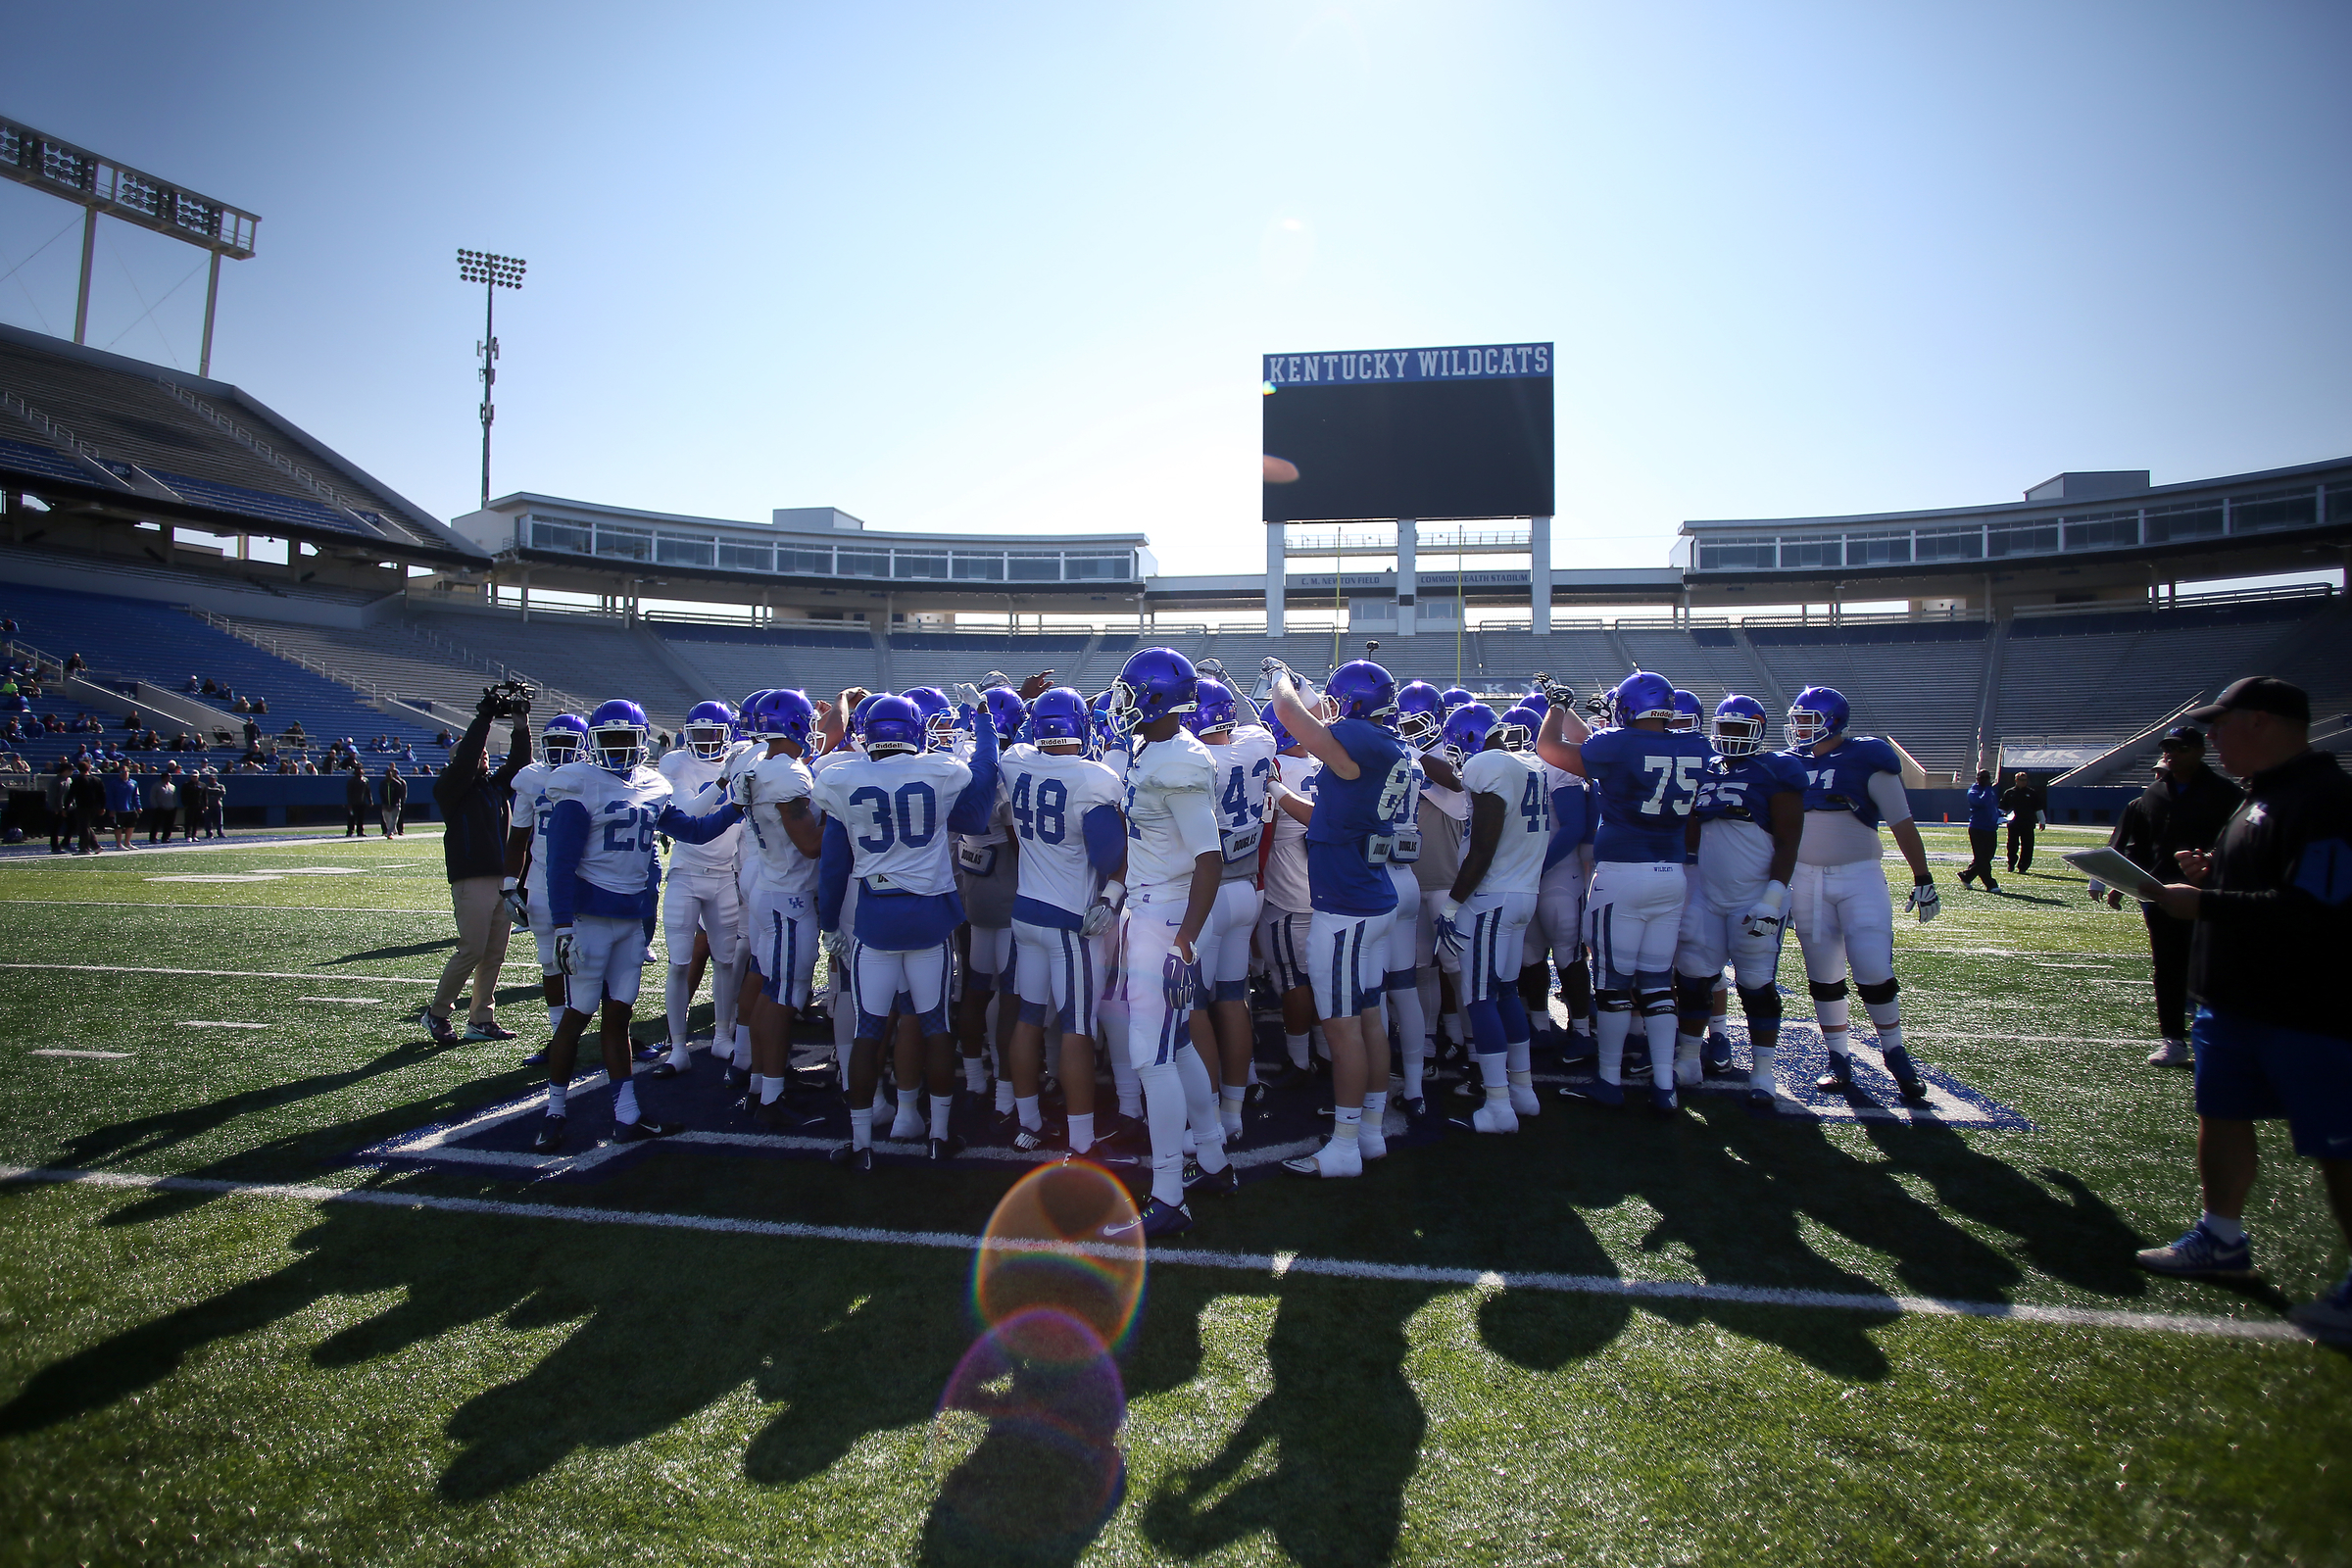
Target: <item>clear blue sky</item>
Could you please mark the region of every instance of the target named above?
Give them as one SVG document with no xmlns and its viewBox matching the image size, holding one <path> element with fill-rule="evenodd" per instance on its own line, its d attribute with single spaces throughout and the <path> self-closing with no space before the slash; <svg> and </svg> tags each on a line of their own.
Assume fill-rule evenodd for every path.
<svg viewBox="0 0 2352 1568">
<path fill-rule="evenodd" d="M 1258 560 L 1258 353 L 1551 338 L 1558 343 L 1559 564 L 1659 564 L 1678 521 L 2005 500 L 2063 467 L 2152 467 L 2160 483 L 2352 453 L 2351 8 L 2340 4 L 1345 5 L 1253 2 L 1146 6 L 8 6 L 0 111 L 264 215 L 258 260 L 226 268 L 215 368 L 444 517 L 475 504 L 478 294 L 454 276 L 459 245 L 527 257 L 525 291 L 504 296 L 496 485 L 723 517 L 832 504 L 885 528 L 1143 528 L 1167 569 L 1212 571 Z M 192 368 L 202 287 L 198 252 L 106 223 L 91 341 Z M 70 332 L 76 240 L 64 203 L 0 186 L 0 319 Z"/>
</svg>

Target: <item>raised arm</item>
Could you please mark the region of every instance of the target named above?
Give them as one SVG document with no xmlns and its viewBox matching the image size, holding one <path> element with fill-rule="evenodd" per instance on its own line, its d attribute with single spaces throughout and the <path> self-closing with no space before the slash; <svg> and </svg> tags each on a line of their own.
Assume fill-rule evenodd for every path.
<svg viewBox="0 0 2352 1568">
<path fill-rule="evenodd" d="M 1286 667 L 1274 674 L 1273 701 L 1277 714 L 1290 734 L 1308 752 L 1345 780 L 1356 780 L 1360 771 L 1355 761 L 1332 734 L 1324 722 L 1301 702 L 1290 671 Z"/>
<path fill-rule="evenodd" d="M 1536 753 L 1541 760 L 1565 771 L 1581 776 L 1587 776 L 1581 753 L 1582 744 L 1590 738 L 1590 729 L 1565 705 L 1554 703 L 1547 710 L 1536 741 Z"/>
</svg>

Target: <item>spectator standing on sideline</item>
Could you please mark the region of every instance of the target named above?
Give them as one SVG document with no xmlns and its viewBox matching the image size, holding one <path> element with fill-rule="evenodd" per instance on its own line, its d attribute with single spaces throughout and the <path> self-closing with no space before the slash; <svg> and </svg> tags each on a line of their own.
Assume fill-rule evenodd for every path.
<svg viewBox="0 0 2352 1568">
<path fill-rule="evenodd" d="M 224 813 L 226 786 L 214 766 L 208 765 L 202 771 L 199 782 L 202 799 L 202 822 L 206 839 L 225 839 Z"/>
<path fill-rule="evenodd" d="M 384 837 L 405 836 L 405 807 L 408 794 L 408 784 L 396 761 L 387 764 L 381 783 L 381 828 Z"/>
<path fill-rule="evenodd" d="M 149 804 L 146 814 L 149 845 L 170 841 L 178 813 L 180 791 L 177 766 L 174 762 L 158 779 L 148 796 Z"/>
<path fill-rule="evenodd" d="M 128 763 L 119 762 L 106 775 L 104 786 L 116 849 L 126 851 L 134 847 L 132 835 L 141 812 L 141 800 L 138 785 L 131 777 Z"/>
<path fill-rule="evenodd" d="M 527 710 L 513 714 L 509 755 L 495 775 L 488 766 L 487 738 L 499 702 L 487 693 L 431 792 L 445 824 L 443 847 L 458 933 L 457 948 L 446 964 L 434 997 L 418 1020 L 436 1042 L 449 1046 L 459 1039 L 450 1019 L 456 999 L 471 974 L 472 986 L 466 1039 L 513 1040 L 494 1018 L 495 989 L 508 943 L 510 924 L 502 892 L 513 779 L 530 760 L 532 748 Z"/>
<path fill-rule="evenodd" d="M 361 765 L 355 760 L 346 773 L 346 805 L 347 812 L 345 838 L 364 837 L 367 817 L 373 805 L 373 797 Z"/>
<path fill-rule="evenodd" d="M 1970 885 L 1974 878 L 1983 877 L 1985 891 L 1997 894 L 1999 890 L 1992 873 L 1992 858 L 1998 847 L 2000 808 L 1998 794 L 1989 771 L 1980 770 L 1966 795 L 1968 831 L 1972 852 L 1972 862 L 1957 878 L 1963 886 Z"/>
<path fill-rule="evenodd" d="M 105 785 L 85 761 L 76 765 L 68 787 L 68 799 L 76 837 L 74 855 L 98 855 L 102 851 L 95 832 L 106 808 Z"/>
<path fill-rule="evenodd" d="M 2010 814 L 2006 851 L 2007 867 L 2013 872 L 2029 872 L 2034 858 L 2034 834 L 2037 826 L 2046 824 L 2046 790 L 2033 781 L 2028 773 L 2019 770 L 2013 777 L 2012 787 L 1999 796 L 1999 806 Z"/>
<path fill-rule="evenodd" d="M 2204 764 L 2204 734 L 2193 725 L 2181 725 L 2165 734 L 2155 777 L 2143 794 L 2124 809 L 2109 845 L 2161 882 L 2177 873 L 2181 851 L 2210 853 L 2225 823 L 2242 801 L 2244 792 Z M 2163 1044 L 2146 1058 L 2150 1066 L 2192 1066 L 2185 1009 L 2193 926 L 2150 903 L 2141 904 L 2151 948 L 2153 984 Z M 2092 898 L 2104 896 L 2111 907 L 2121 907 L 2122 892 L 2093 885 Z"/>
<path fill-rule="evenodd" d="M 2199 1173 L 2204 1208 L 2195 1226 L 2170 1246 L 2140 1251 L 2140 1266 L 2174 1275 L 2248 1275 L 2253 1269 L 2242 1210 L 2259 1169 L 2254 1121 L 2284 1118 L 2296 1152 L 2318 1160 L 2337 1225 L 2352 1244 L 2352 1023 L 2328 979 L 2352 947 L 2352 781 L 2333 757 L 2309 748 L 2309 696 L 2291 683 L 2256 675 L 2232 683 L 2215 704 L 2188 715 L 2208 727 L 2223 767 L 2243 781 L 2246 792 L 2208 854 L 2183 849 L 2177 857 L 2181 880 L 2162 887 L 2156 901 L 2168 915 L 2193 923 L 2188 991 L 2197 1007 L 2193 1028 Z M 2352 1347 L 2352 1272 L 2288 1315 L 2324 1342 Z"/>
<path fill-rule="evenodd" d="M 43 782 L 44 804 L 49 817 L 52 854 L 66 854 L 71 832 L 71 795 L 72 773 L 70 763 L 61 757 Z"/>
</svg>

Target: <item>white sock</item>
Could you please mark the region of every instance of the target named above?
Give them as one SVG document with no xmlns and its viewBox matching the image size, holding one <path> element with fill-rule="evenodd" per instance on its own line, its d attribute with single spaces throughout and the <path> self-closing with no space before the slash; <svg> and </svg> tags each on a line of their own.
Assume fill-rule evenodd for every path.
<svg viewBox="0 0 2352 1568">
<path fill-rule="evenodd" d="M 640 1112 L 636 1098 L 633 1080 L 623 1080 L 614 1098 L 614 1117 L 616 1122 L 624 1125 L 637 1122 L 640 1118 Z"/>
<path fill-rule="evenodd" d="M 768 1075 L 761 1080 L 760 1086 L 760 1103 L 764 1104 L 773 1103 L 780 1099 L 786 1083 L 784 1075 Z"/>
<path fill-rule="evenodd" d="M 1632 1015 L 1630 1011 L 1604 1008 L 1597 1013 L 1595 1034 L 1598 1057 L 1598 1074 L 1601 1081 L 1613 1085 L 1621 1084 L 1624 1048 L 1631 1029 Z"/>
<path fill-rule="evenodd" d="M 921 1092 L 918 1088 L 900 1091 L 898 1096 L 894 1129 L 901 1126 L 920 1127 L 923 1123 L 921 1107 Z"/>
<path fill-rule="evenodd" d="M 1770 1046 L 1755 1046 L 1750 1049 L 1753 1061 L 1749 1080 L 1750 1088 L 1770 1093 L 1776 1093 L 1775 1076 L 1777 1050 Z"/>
<path fill-rule="evenodd" d="M 1178 1051 L 1176 1064 L 1186 1103 L 1189 1130 L 1193 1139 L 1195 1154 L 1203 1172 L 1213 1174 L 1225 1168 L 1227 1160 L 1223 1148 L 1225 1129 L 1218 1107 L 1218 1099 L 1197 1048 Z"/>
<path fill-rule="evenodd" d="M 2200 1224 L 2226 1244 L 2234 1245 L 2242 1241 L 2245 1235 L 2240 1220 L 2220 1215 L 2210 1210 L 2204 1210 L 2200 1216 Z"/>
<path fill-rule="evenodd" d="M 1220 1116 L 1228 1138 L 1238 1137 L 1243 1129 L 1243 1114 L 1247 1091 L 1245 1086 L 1225 1086 L 1220 1093 Z"/>
<path fill-rule="evenodd" d="M 851 1111 L 852 1144 L 855 1149 L 865 1150 L 871 1147 L 874 1112 L 870 1108 Z"/>
<path fill-rule="evenodd" d="M 1014 1107 L 1018 1116 L 1020 1127 L 1033 1132 L 1042 1130 L 1042 1117 L 1038 1095 L 1015 1097 Z"/>
<path fill-rule="evenodd" d="M 751 1033 L 748 1027 L 739 1027 L 734 1032 L 731 1047 L 731 1055 L 734 1066 L 739 1070 L 749 1070 L 752 1056 Z"/>
<path fill-rule="evenodd" d="M 692 964 L 672 963 L 667 968 L 664 984 L 664 997 L 667 1027 L 673 1054 L 683 1046 L 688 1037 L 693 995 L 691 984 Z"/>
<path fill-rule="evenodd" d="M 565 1008 L 562 1004 L 548 1005 L 548 1010 L 551 1032 L 559 1026 Z"/>
<path fill-rule="evenodd" d="M 566 1113 L 567 1086 L 550 1081 L 547 1091 L 547 1114 L 556 1117 L 564 1117 Z"/>
<path fill-rule="evenodd" d="M 1127 1059 L 1124 1051 L 1115 1050 L 1110 1060 L 1119 1112 L 1122 1116 L 1133 1119 L 1145 1116 L 1146 1112 L 1141 1074 Z"/>
<path fill-rule="evenodd" d="M 1388 1099 L 1388 1091 L 1368 1091 L 1364 1097 L 1361 1108 L 1362 1117 L 1370 1122 L 1377 1131 L 1382 1125 Z"/>
<path fill-rule="evenodd" d="M 1644 1033 L 1649 1047 L 1652 1080 L 1656 1088 L 1671 1092 L 1675 1086 L 1674 1067 L 1678 1021 L 1671 1012 L 1643 1015 Z"/>
<path fill-rule="evenodd" d="M 735 962 L 719 962 L 713 957 L 711 972 L 711 987 L 714 1004 L 712 1049 L 714 1057 L 723 1059 L 725 1053 L 723 1049 L 735 1028 L 738 1015 L 744 966 Z M 691 1032 L 682 1026 L 678 1032 L 681 1037 Z"/>
<path fill-rule="evenodd" d="M 1296 1034 L 1285 1033 L 1286 1052 L 1293 1066 L 1303 1071 L 1308 1065 L 1309 1036 L 1303 1033 Z"/>
<path fill-rule="evenodd" d="M 1358 1142 L 1363 1111 L 1360 1107 L 1340 1107 L 1335 1110 L 1335 1123 L 1332 1143 L 1353 1145 Z"/>
<path fill-rule="evenodd" d="M 1707 1028 L 1710 1034 L 1728 1034 L 1728 1011 L 1720 1011 L 1709 1014 Z"/>
<path fill-rule="evenodd" d="M 945 1140 L 951 1135 L 951 1120 L 954 1104 L 954 1096 L 952 1091 L 946 1095 L 933 1095 L 930 1107 L 930 1137 L 936 1140 Z"/>
<path fill-rule="evenodd" d="M 670 1043 L 669 1064 L 682 1070 L 691 1066 L 691 1048 L 689 1043 L 681 1038 L 674 1038 Z"/>
<path fill-rule="evenodd" d="M 985 1059 L 981 1056 L 970 1056 L 962 1058 L 965 1089 L 976 1096 L 989 1089 Z"/>
<path fill-rule="evenodd" d="M 1181 1204 L 1183 1196 L 1182 1167 L 1187 1109 L 1183 1086 L 1176 1064 L 1169 1061 L 1139 1070 L 1146 1118 L 1150 1124 L 1152 1158 L 1152 1197 L 1170 1205 Z"/>
<path fill-rule="evenodd" d="M 1070 1113 L 1068 1117 L 1068 1142 L 1070 1152 L 1083 1153 L 1090 1150 L 1094 1141 L 1094 1113 Z"/>
<path fill-rule="evenodd" d="M 1012 1082 L 1009 1076 L 1000 1076 L 996 1081 L 994 1089 L 994 1107 L 1000 1114 L 1010 1113 L 1015 1109 L 1016 1099 Z"/>
<path fill-rule="evenodd" d="M 1442 1026 L 1447 1041 L 1454 1045 L 1462 1045 L 1467 1039 L 1466 1023 L 1462 1014 L 1457 1011 L 1445 1014 L 1442 1021 Z"/>
</svg>

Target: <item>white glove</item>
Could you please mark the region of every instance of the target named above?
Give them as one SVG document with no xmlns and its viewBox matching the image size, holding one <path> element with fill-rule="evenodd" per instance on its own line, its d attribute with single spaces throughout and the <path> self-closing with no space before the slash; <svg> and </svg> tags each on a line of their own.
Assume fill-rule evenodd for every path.
<svg viewBox="0 0 2352 1568">
<path fill-rule="evenodd" d="M 972 709 L 977 712 L 984 710 L 983 695 L 979 687 L 969 682 L 958 682 L 954 688 L 954 694 L 957 701 Z"/>
<path fill-rule="evenodd" d="M 837 968 L 849 963 L 852 944 L 848 935 L 842 931 L 824 932 L 821 939 L 831 964 Z"/>
<path fill-rule="evenodd" d="M 1435 940 L 1445 951 L 1458 956 L 1466 949 L 1467 934 L 1461 930 L 1458 923 L 1461 906 L 1448 896 L 1441 902 L 1434 919 Z"/>
<path fill-rule="evenodd" d="M 1081 935 L 1089 939 L 1097 938 L 1109 927 L 1116 915 L 1115 906 L 1108 901 L 1099 898 L 1089 908 L 1082 920 Z"/>
<path fill-rule="evenodd" d="M 1940 910 L 1940 898 L 1935 882 L 1931 880 L 1915 883 L 1905 906 L 1907 911 L 1916 911 L 1919 922 L 1923 924 L 1935 919 Z"/>
<path fill-rule="evenodd" d="M 1757 902 L 1741 915 L 1741 928 L 1744 934 L 1753 939 L 1774 939 L 1781 934 L 1788 888 L 1778 880 L 1768 882 Z"/>
<path fill-rule="evenodd" d="M 557 963 L 560 972 L 567 976 L 576 973 L 574 946 L 575 940 L 572 927 L 563 927 L 554 931 Z"/>
<path fill-rule="evenodd" d="M 1568 682 L 1538 672 L 1534 678 L 1540 690 L 1550 706 L 1564 710 L 1573 710 L 1577 700 L 1577 693 Z"/>
<path fill-rule="evenodd" d="M 502 883 L 502 899 L 508 906 L 514 923 L 518 926 L 528 925 L 526 895 L 519 886 L 517 878 L 508 877 Z"/>
<path fill-rule="evenodd" d="M 749 808 L 753 804 L 753 776 L 751 768 L 744 768 L 731 775 L 727 781 L 726 796 L 728 801 L 740 808 Z"/>
</svg>

